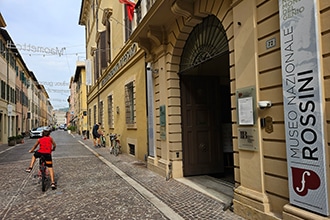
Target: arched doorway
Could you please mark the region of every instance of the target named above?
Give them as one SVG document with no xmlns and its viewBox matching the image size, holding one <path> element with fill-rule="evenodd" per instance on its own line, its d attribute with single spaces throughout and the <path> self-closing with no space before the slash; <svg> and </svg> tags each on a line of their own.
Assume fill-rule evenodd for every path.
<svg viewBox="0 0 330 220">
<path fill-rule="evenodd" d="M 229 56 L 228 42 L 224 28 L 216 16 L 211 15 L 204 19 L 203 22 L 195 27 L 188 38 L 184 47 L 180 65 L 181 110 L 182 118 L 183 171 L 184 176 L 203 175 L 213 175 L 222 177 L 229 172 L 229 176 L 233 177 L 232 156 L 231 112 L 230 97 Z"/>
</svg>

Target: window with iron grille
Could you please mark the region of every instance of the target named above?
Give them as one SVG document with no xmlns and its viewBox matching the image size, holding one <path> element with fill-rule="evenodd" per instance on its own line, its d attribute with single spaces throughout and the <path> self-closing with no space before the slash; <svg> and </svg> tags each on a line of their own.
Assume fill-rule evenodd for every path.
<svg viewBox="0 0 330 220">
<path fill-rule="evenodd" d="M 135 97 L 134 84 L 135 83 L 131 82 L 125 85 L 125 98 L 126 120 L 126 124 L 135 124 Z"/>
<path fill-rule="evenodd" d="M 113 116 L 114 118 L 113 111 L 113 99 L 112 95 L 109 95 L 108 98 L 108 126 L 109 128 L 113 128 Z"/>
</svg>

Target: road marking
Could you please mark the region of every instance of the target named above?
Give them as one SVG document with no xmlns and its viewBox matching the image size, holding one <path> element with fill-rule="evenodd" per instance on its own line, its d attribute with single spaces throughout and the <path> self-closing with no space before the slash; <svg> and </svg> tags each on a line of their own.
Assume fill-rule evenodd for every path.
<svg viewBox="0 0 330 220">
<path fill-rule="evenodd" d="M 92 149 L 84 143 L 80 141 L 79 142 L 96 156 L 103 162 L 113 170 L 126 181 L 134 188 L 144 197 L 149 201 L 167 217 L 171 219 L 183 220 L 183 218 L 179 215 L 172 209 L 159 199 L 153 194 L 137 182 L 124 173 L 124 172 L 115 166 L 109 161 L 107 160 L 96 152 L 96 151 Z"/>
<path fill-rule="evenodd" d="M 16 200 L 25 187 L 28 181 L 28 180 L 32 174 L 33 170 L 32 170 L 29 175 L 26 176 L 26 177 L 22 182 L 20 186 L 15 194 L 16 195 L 13 195 L 8 203 L 2 212 L 1 211 L 0 218 L 3 214 L 3 217 L 0 219 L 5 219 L 5 218 L 11 209 Z"/>
<path fill-rule="evenodd" d="M 5 150 L 1 151 L 0 152 L 1 155 L 3 153 L 10 150 L 16 146 L 13 146 Z"/>
</svg>

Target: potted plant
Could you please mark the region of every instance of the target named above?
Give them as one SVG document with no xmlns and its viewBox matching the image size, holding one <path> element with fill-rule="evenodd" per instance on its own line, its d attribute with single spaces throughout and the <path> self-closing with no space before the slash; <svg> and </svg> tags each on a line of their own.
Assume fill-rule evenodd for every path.
<svg viewBox="0 0 330 220">
<path fill-rule="evenodd" d="M 16 144 L 22 143 L 24 137 L 22 136 L 24 135 L 17 135 L 16 138 Z"/>
<path fill-rule="evenodd" d="M 15 146 L 16 142 L 16 136 L 12 136 L 8 137 L 8 146 Z"/>
</svg>

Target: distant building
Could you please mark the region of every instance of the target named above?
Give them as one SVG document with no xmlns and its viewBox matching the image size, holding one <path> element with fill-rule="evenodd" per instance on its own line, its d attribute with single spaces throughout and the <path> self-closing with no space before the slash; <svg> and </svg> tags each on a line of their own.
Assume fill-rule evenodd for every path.
<svg viewBox="0 0 330 220">
<path fill-rule="evenodd" d="M 57 127 L 58 126 L 62 124 L 67 124 L 67 120 L 66 117 L 67 111 L 59 110 L 54 110 L 54 116 L 56 123 Z"/>
<path fill-rule="evenodd" d="M 78 134 L 87 134 L 88 129 L 87 112 L 87 90 L 86 79 L 85 62 L 79 61 L 78 60 L 76 67 L 75 75 L 74 76 L 72 82 L 71 80 L 72 85 L 70 87 L 71 91 L 70 100 L 70 107 L 72 114 L 73 112 L 73 117 L 70 122 L 70 124 L 76 127 Z"/>
</svg>

